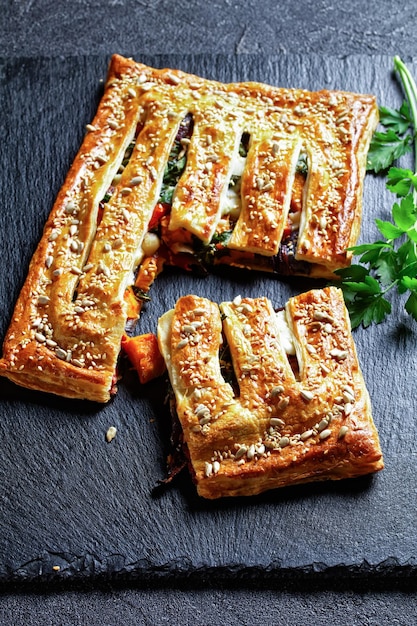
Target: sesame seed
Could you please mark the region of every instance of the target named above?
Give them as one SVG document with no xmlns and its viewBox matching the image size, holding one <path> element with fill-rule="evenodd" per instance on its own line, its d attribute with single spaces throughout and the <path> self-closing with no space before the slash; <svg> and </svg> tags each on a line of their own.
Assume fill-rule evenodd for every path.
<svg viewBox="0 0 417 626">
<path fill-rule="evenodd" d="M 35 334 L 35 338 L 38 342 L 42 343 L 46 341 L 46 339 L 45 335 L 39 332 L 38 332 L 36 333 Z"/>
<path fill-rule="evenodd" d="M 95 132 L 93 131 L 97 130 L 95 126 L 91 124 L 87 124 L 86 127 L 87 131 L 91 132 Z"/>
<path fill-rule="evenodd" d="M 279 441 L 278 444 L 280 448 L 283 448 L 289 445 L 290 441 L 289 437 L 285 436 L 286 437 L 282 437 Z"/>
<path fill-rule="evenodd" d="M 37 301 L 38 305 L 45 305 L 49 303 L 50 302 L 50 298 L 49 297 L 45 295 L 40 295 L 42 296 L 39 296 Z"/>
</svg>

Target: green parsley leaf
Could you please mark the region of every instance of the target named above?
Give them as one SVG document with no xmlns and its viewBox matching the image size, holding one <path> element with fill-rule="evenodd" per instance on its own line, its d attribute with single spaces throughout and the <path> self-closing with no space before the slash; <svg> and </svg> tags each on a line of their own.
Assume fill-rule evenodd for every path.
<svg viewBox="0 0 417 626">
<path fill-rule="evenodd" d="M 407 67 L 399 57 L 394 57 L 394 63 L 407 97 L 407 103 L 403 103 L 399 111 L 381 106 L 380 113 L 380 122 L 388 131 L 375 133 L 369 151 L 367 169 L 376 172 L 387 170 L 386 188 L 401 199 L 392 205 L 392 221 L 388 220 L 375 219 L 375 224 L 384 239 L 348 248 L 359 258 L 360 263 L 335 272 L 342 279 L 340 284 L 351 319 L 352 328 L 362 325 L 366 327 L 373 323 L 380 324 L 391 312 L 391 305 L 385 294 L 395 289 L 398 296 L 407 295 L 404 306 L 407 313 L 417 322 L 417 86 Z M 414 149 L 415 171 L 390 165 L 397 159 Z"/>
<path fill-rule="evenodd" d="M 405 278 L 408 283 L 408 289 L 414 289 L 412 281 L 417 280 L 415 277 L 417 276 L 417 261 L 415 261 L 401 268 L 397 275 L 401 278 Z"/>
<path fill-rule="evenodd" d="M 345 284 L 348 288 L 357 293 L 361 293 L 369 295 L 375 295 L 381 292 L 380 286 L 378 282 L 375 278 L 370 275 L 364 277 L 363 282 L 345 281 Z"/>
<path fill-rule="evenodd" d="M 343 279 L 342 287 L 349 281 L 362 281 L 369 273 L 368 269 L 361 265 L 352 264 L 348 267 L 339 269 L 335 271 L 335 274 Z"/>
<path fill-rule="evenodd" d="M 398 266 L 397 257 L 395 251 L 384 252 L 380 257 L 374 264 L 375 272 L 376 275 L 383 286 L 388 286 L 395 282 L 398 270 Z"/>
<path fill-rule="evenodd" d="M 405 304 L 405 310 L 412 316 L 415 321 L 417 321 L 417 293 L 414 291 L 412 291 Z"/>
<path fill-rule="evenodd" d="M 355 246 L 350 247 L 349 250 L 352 251 L 356 254 L 360 254 L 372 251 L 376 251 L 382 249 L 380 248 L 391 247 L 389 246 L 391 245 L 384 241 L 379 241 L 369 244 L 362 244 Z"/>
<path fill-rule="evenodd" d="M 407 275 L 405 275 L 402 279 L 401 283 L 402 282 L 405 288 L 417 292 L 417 278 Z"/>
<path fill-rule="evenodd" d="M 381 294 L 377 297 L 371 297 L 354 299 L 349 306 L 349 310 L 352 329 L 362 325 L 367 328 L 371 323 L 381 323 L 391 311 L 391 305 Z"/>
<path fill-rule="evenodd" d="M 403 229 L 400 228 L 388 221 L 383 221 L 376 218 L 375 222 L 379 230 L 383 236 L 390 240 L 393 240 L 403 235 L 404 233 Z"/>
<path fill-rule="evenodd" d="M 413 196 L 414 195 L 410 194 L 402 199 L 400 203 L 396 203 L 393 205 L 392 212 L 393 218 L 396 226 L 406 232 L 413 226 L 417 218 L 416 209 L 414 202 Z"/>
<path fill-rule="evenodd" d="M 395 132 L 401 135 L 406 133 L 409 129 L 412 122 L 410 111 L 407 101 L 404 101 L 399 110 L 381 106 L 379 109 L 380 121 L 383 126 L 391 129 Z"/>
<path fill-rule="evenodd" d="M 377 262 L 384 250 L 392 248 L 392 246 L 390 243 L 382 241 L 378 241 L 371 244 L 364 244 L 356 246 L 349 248 L 350 251 L 353 251 L 355 255 L 360 255 L 360 263 L 369 263 L 373 264 Z"/>
<path fill-rule="evenodd" d="M 401 266 L 405 266 L 417 260 L 417 253 L 416 248 L 412 240 L 409 239 L 403 243 L 398 249 L 396 253 L 397 255 L 398 261 Z"/>
<path fill-rule="evenodd" d="M 391 167 L 388 171 L 387 178 L 388 179 L 386 184 L 387 188 L 398 196 L 405 196 L 410 193 L 411 188 L 417 189 L 417 176 L 409 169 L 395 167 Z"/>
<path fill-rule="evenodd" d="M 367 170 L 378 173 L 389 168 L 394 161 L 412 150 L 410 144 L 412 140 L 411 135 L 400 136 L 392 130 L 387 130 L 387 132 L 375 132 L 370 144 L 370 148 L 368 152 L 367 163 Z"/>
</svg>

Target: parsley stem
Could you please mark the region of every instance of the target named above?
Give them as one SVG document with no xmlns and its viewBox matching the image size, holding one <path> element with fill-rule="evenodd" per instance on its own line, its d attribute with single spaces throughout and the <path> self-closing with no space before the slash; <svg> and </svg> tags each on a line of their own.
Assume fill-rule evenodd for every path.
<svg viewBox="0 0 417 626">
<path fill-rule="evenodd" d="M 394 56 L 394 66 L 399 75 L 409 103 L 413 126 L 414 150 L 414 170 L 417 175 L 417 86 L 408 68 L 399 56 Z M 414 200 L 417 201 L 417 191 L 414 189 Z"/>
</svg>

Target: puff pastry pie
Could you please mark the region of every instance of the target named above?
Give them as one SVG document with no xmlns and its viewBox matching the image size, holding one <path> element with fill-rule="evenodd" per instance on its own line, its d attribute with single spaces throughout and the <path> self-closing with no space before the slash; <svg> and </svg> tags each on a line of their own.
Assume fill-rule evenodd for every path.
<svg viewBox="0 0 417 626">
<path fill-rule="evenodd" d="M 338 91 L 313 92 L 272 87 L 257 83 L 223 84 L 169 69 L 157 70 L 117 55 L 112 58 L 102 100 L 50 214 L 15 309 L 0 363 L 0 373 L 23 386 L 67 396 L 105 402 L 110 398 L 120 343 L 127 319 L 135 319 L 152 281 L 165 263 L 185 267 L 222 263 L 277 272 L 325 277 L 351 260 L 346 248 L 355 243 L 360 227 L 362 190 L 368 144 L 378 119 L 375 97 Z"/>
<path fill-rule="evenodd" d="M 240 298 L 218 305 L 204 298 L 188 295 L 179 299 L 175 308 L 159 319 L 158 341 L 166 363 L 175 398 L 176 411 L 181 425 L 192 472 L 199 495 L 207 498 L 253 495 L 272 488 L 311 481 L 354 477 L 383 469 L 383 460 L 377 432 L 372 417 L 369 397 L 360 368 L 350 330 L 349 319 L 340 289 L 332 287 L 322 290 L 313 290 L 289 300 L 284 310 L 277 313 L 266 298 Z M 227 344 L 235 376 L 234 384 L 225 380 L 219 358 L 223 336 Z M 297 359 L 289 356 L 294 351 Z"/>
</svg>

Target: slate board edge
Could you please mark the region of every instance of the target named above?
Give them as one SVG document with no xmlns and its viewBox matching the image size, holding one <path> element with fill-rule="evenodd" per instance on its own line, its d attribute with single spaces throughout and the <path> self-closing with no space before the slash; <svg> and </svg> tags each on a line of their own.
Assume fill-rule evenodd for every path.
<svg viewBox="0 0 417 626">
<path fill-rule="evenodd" d="M 84 585 L 88 580 L 89 584 L 126 583 L 145 584 L 151 582 L 165 584 L 184 582 L 198 584 L 210 584 L 211 580 L 224 583 L 230 582 L 231 578 L 237 582 L 250 582 L 255 585 L 263 585 L 267 582 L 290 584 L 301 579 L 309 585 L 315 586 L 321 581 L 329 583 L 334 578 L 351 582 L 368 580 L 378 578 L 381 585 L 383 581 L 402 580 L 407 581 L 415 575 L 415 560 L 402 563 L 392 557 L 376 564 L 364 562 L 360 565 L 341 564 L 333 567 L 322 563 L 313 563 L 300 568 L 283 569 L 279 562 L 263 567 L 240 565 L 224 565 L 214 568 L 205 564 L 195 565 L 185 558 L 180 561 L 170 561 L 165 564 L 156 564 L 149 561 L 142 561 L 130 564 L 123 564 L 119 558 L 110 556 L 104 560 L 99 561 L 93 556 L 87 555 L 80 557 L 75 555 L 65 558 L 68 564 L 55 573 L 53 556 L 45 554 L 37 557 L 8 573 L 10 585 L 66 585 L 67 581 L 71 585 Z M 175 55 L 157 55 L 162 64 L 167 59 L 175 59 Z M 86 55 L 90 58 L 100 58 L 100 54 L 96 56 Z M 220 59 L 227 55 L 213 55 Z M 389 57 L 383 57 L 389 66 Z M 71 581 L 67 580 L 66 574 L 71 576 Z"/>
<path fill-rule="evenodd" d="M 329 567 L 319 562 L 300 567 L 282 568 L 279 563 L 272 563 L 269 568 L 243 565 L 236 565 L 215 567 L 203 565 L 194 566 L 186 559 L 170 562 L 157 566 L 150 562 L 133 563 L 121 567 L 118 557 L 99 562 L 92 556 L 77 557 L 59 572 L 53 570 L 53 561 L 48 555 L 34 560 L 9 574 L 8 579 L 2 583 L 2 592 L 30 590 L 34 592 L 92 589 L 143 588 L 228 588 L 249 586 L 253 589 L 303 590 L 309 592 L 324 590 L 381 591 L 417 591 L 417 559 L 402 564 L 395 558 L 389 558 L 378 564 L 371 564 L 365 561 L 358 565 L 350 565 L 342 564 Z"/>
</svg>

